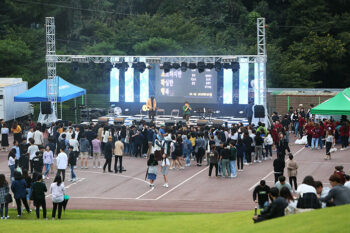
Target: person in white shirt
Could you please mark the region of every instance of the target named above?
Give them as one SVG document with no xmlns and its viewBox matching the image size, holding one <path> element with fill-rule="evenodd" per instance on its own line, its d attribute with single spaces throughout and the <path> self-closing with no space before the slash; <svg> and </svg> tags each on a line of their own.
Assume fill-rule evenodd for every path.
<svg viewBox="0 0 350 233">
<path fill-rule="evenodd" d="M 40 150 L 39 149 L 37 145 L 34 145 L 34 139 L 32 138 L 29 139 L 30 146 L 28 147 L 28 151 L 30 163 L 30 170 L 32 174 L 33 172 L 33 168 L 34 170 L 33 163 L 33 159 L 36 155 L 36 152 Z"/>
<path fill-rule="evenodd" d="M 344 186 L 350 189 L 350 176 L 348 175 L 344 175 L 344 177 L 346 181 L 344 184 Z"/>
<path fill-rule="evenodd" d="M 317 195 L 317 192 L 315 186 L 315 182 L 312 176 L 306 176 L 303 181 L 301 185 L 299 185 L 296 191 L 297 194 L 301 197 L 306 193 L 315 193 L 313 194 Z"/>
<path fill-rule="evenodd" d="M 29 141 L 30 138 L 33 138 L 34 132 L 33 134 L 34 128 L 30 128 L 27 134 L 27 144 L 31 143 Z"/>
<path fill-rule="evenodd" d="M 33 135 L 34 143 L 36 145 L 43 145 L 44 141 L 43 134 L 39 129 L 40 128 L 37 128 Z"/>
<path fill-rule="evenodd" d="M 55 178 L 54 183 L 51 184 L 50 188 L 50 192 L 52 195 L 53 206 L 52 215 L 52 219 L 55 219 L 56 211 L 58 206 L 58 219 L 61 219 L 61 216 L 64 199 L 65 191 L 64 183 L 63 183 L 60 175 L 57 175 Z"/>
<path fill-rule="evenodd" d="M 163 154 L 162 157 L 161 168 L 162 176 L 163 174 L 165 184 L 163 186 L 167 188 L 169 187 L 168 185 L 168 181 L 167 177 L 170 164 L 170 162 L 168 158 L 167 159 L 166 154 Z"/>
<path fill-rule="evenodd" d="M 56 176 L 59 176 L 61 172 L 62 174 L 62 179 L 64 182 L 65 178 L 65 170 L 67 167 L 68 163 L 68 159 L 67 155 L 64 151 L 63 148 L 60 148 L 60 152 L 57 157 L 56 159 L 57 165 L 57 172 Z"/>
</svg>

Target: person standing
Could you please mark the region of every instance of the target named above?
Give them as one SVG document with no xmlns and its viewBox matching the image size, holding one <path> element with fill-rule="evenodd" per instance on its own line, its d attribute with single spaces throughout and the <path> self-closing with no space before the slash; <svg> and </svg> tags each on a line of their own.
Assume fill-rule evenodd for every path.
<svg viewBox="0 0 350 233">
<path fill-rule="evenodd" d="M 248 105 L 245 110 L 245 114 L 248 120 L 248 124 L 251 125 L 253 114 L 253 108 L 254 106 L 252 102 L 250 101 L 248 104 Z"/>
<path fill-rule="evenodd" d="M 222 167 L 222 177 L 225 178 L 226 174 L 226 170 L 227 172 L 227 176 L 230 176 L 230 163 L 229 158 L 231 153 L 230 148 L 230 146 L 226 143 L 224 144 L 224 148 L 225 149 L 221 150 L 220 158 Z"/>
<path fill-rule="evenodd" d="M 298 164 L 292 159 L 294 158 L 292 154 L 289 155 L 289 160 L 287 164 L 287 169 L 289 180 L 290 185 L 291 185 L 292 187 L 294 182 L 294 187 L 296 191 L 297 189 L 297 174 Z"/>
<path fill-rule="evenodd" d="M 211 147 L 211 151 L 209 153 L 209 162 L 210 160 L 209 169 L 209 175 L 211 178 L 211 175 L 213 167 L 215 167 L 215 174 L 217 178 L 218 174 L 218 162 L 219 156 L 217 151 L 216 148 L 215 144 L 214 143 Z"/>
<path fill-rule="evenodd" d="M 14 135 L 14 141 L 16 141 L 20 142 L 21 140 L 22 134 L 22 130 L 20 126 L 17 121 L 14 121 L 12 127 L 11 126 L 11 131 Z"/>
<path fill-rule="evenodd" d="M 8 149 L 7 149 L 9 146 L 8 136 L 9 134 L 9 128 L 8 128 L 6 123 L 5 122 L 2 126 L 1 131 L 2 140 L 1 141 L 2 151 L 6 151 L 7 153 Z"/>
<path fill-rule="evenodd" d="M 10 170 L 10 175 L 12 182 L 14 179 L 15 163 L 15 149 L 13 149 L 9 152 L 8 159 L 8 166 Z"/>
<path fill-rule="evenodd" d="M 189 122 L 190 114 L 192 110 L 191 106 L 189 105 L 188 101 L 185 101 L 185 103 L 183 107 L 183 119 L 184 119 L 187 121 L 185 122 Z"/>
<path fill-rule="evenodd" d="M 117 141 L 115 142 L 114 147 L 114 155 L 115 157 L 114 170 L 116 174 L 118 171 L 118 169 L 121 174 L 122 172 L 122 161 L 123 155 L 124 145 L 121 140 L 121 136 L 119 136 Z M 119 159 L 119 165 L 120 165 L 119 169 L 117 168 L 118 162 Z"/>
<path fill-rule="evenodd" d="M 29 139 L 30 145 L 28 148 L 28 149 L 30 164 L 30 171 L 32 174 L 34 169 L 33 164 L 33 158 L 36 156 L 35 153 L 40 150 L 39 149 L 38 146 L 34 144 L 34 140 L 35 139 L 31 138 Z"/>
<path fill-rule="evenodd" d="M 147 158 L 148 158 L 152 151 L 152 146 L 154 142 L 154 137 L 155 133 L 153 127 L 154 129 L 154 126 L 150 128 L 148 128 L 147 133 L 147 144 L 148 142 Z"/>
<path fill-rule="evenodd" d="M 154 182 L 156 179 L 157 175 L 158 163 L 155 159 L 155 158 L 154 154 L 150 154 L 150 157 L 147 162 L 148 169 L 147 172 L 147 177 L 150 181 L 150 187 L 153 188 L 154 186 Z"/>
<path fill-rule="evenodd" d="M 104 155 L 106 160 L 104 165 L 103 167 L 103 171 L 104 173 L 106 168 L 108 165 L 108 172 L 112 172 L 111 168 L 111 164 L 113 149 L 112 141 L 112 137 L 110 136 L 109 135 L 108 140 L 104 147 Z"/>
<path fill-rule="evenodd" d="M 44 143 L 43 133 L 41 131 L 41 127 L 37 126 L 36 130 L 33 135 L 34 143 L 34 144 L 38 146 L 42 146 Z"/>
<path fill-rule="evenodd" d="M 38 220 L 40 217 L 40 207 L 42 207 L 43 213 L 43 218 L 46 219 L 46 209 L 45 192 L 47 192 L 47 189 L 45 184 L 42 180 L 43 178 L 41 174 L 40 173 L 37 177 L 37 181 L 35 182 L 34 183 L 32 187 L 32 195 L 34 203 L 34 205 L 36 208 L 36 216 Z"/>
<path fill-rule="evenodd" d="M 266 157 L 264 158 L 268 158 L 269 153 L 270 154 L 270 158 L 272 161 L 272 149 L 273 141 L 270 131 L 267 131 L 267 135 L 264 139 L 264 144 L 266 152 Z"/>
<path fill-rule="evenodd" d="M 261 180 L 259 185 L 258 185 L 254 188 L 253 195 L 253 201 L 256 203 L 258 203 L 259 209 L 262 209 L 268 206 L 269 202 L 269 200 L 268 195 L 270 191 L 270 187 L 267 185 L 265 180 Z"/>
<path fill-rule="evenodd" d="M 243 144 L 243 142 L 241 138 L 242 137 L 238 137 L 237 144 L 235 145 L 237 152 L 237 170 L 239 171 L 243 171 L 243 161 L 244 153 L 246 149 L 245 144 Z M 250 137 L 249 137 L 250 139 L 252 138 Z"/>
<path fill-rule="evenodd" d="M 169 188 L 168 181 L 167 177 L 170 164 L 170 162 L 168 158 L 167 159 L 166 154 L 163 154 L 162 156 L 161 171 L 164 178 L 164 182 L 165 182 L 163 186 L 164 187 L 168 188 L 168 186 Z"/>
<path fill-rule="evenodd" d="M 52 217 L 53 221 L 55 219 L 57 207 L 58 207 L 58 219 L 61 219 L 61 216 L 64 199 L 65 192 L 64 181 L 63 183 L 60 175 L 57 175 L 55 178 L 54 183 L 51 184 L 50 188 L 50 192 L 52 195 L 53 206 L 52 213 Z"/>
<path fill-rule="evenodd" d="M 263 157 L 262 153 L 263 145 L 264 141 L 260 135 L 260 132 L 257 132 L 255 138 L 254 136 L 255 148 L 255 160 L 253 161 L 256 161 L 260 163 L 261 162 L 262 162 Z"/>
<path fill-rule="evenodd" d="M 236 173 L 236 167 L 235 167 L 237 155 L 237 150 L 235 146 L 235 143 L 232 141 L 230 141 L 230 154 L 229 159 L 231 174 L 231 178 L 235 178 L 237 176 Z"/>
<path fill-rule="evenodd" d="M 56 177 L 60 175 L 60 172 L 62 175 L 62 179 L 64 183 L 65 177 L 65 170 L 67 167 L 68 161 L 67 154 L 65 153 L 63 148 L 60 148 L 60 153 L 58 155 L 56 159 L 57 165 L 57 172 Z"/>
<path fill-rule="evenodd" d="M 80 151 L 81 165 L 81 169 L 88 169 L 87 163 L 88 161 L 89 154 L 90 148 L 90 144 L 88 140 L 86 139 L 85 135 L 81 134 L 79 135 L 81 135 L 79 143 L 80 147 Z"/>
<path fill-rule="evenodd" d="M 7 219 L 9 218 L 8 213 L 8 204 L 6 201 L 6 197 L 9 193 L 9 187 L 8 182 L 7 182 L 4 174 L 0 174 L 0 209 L 1 219 Z M 2 214 L 4 214 L 3 211 L 5 208 L 5 216 Z"/>
<path fill-rule="evenodd" d="M 45 172 L 43 178 L 44 180 L 46 176 L 47 179 L 49 179 L 49 173 L 51 165 L 54 161 L 52 160 L 54 160 L 53 156 L 53 152 L 51 151 L 49 146 L 46 146 L 46 150 L 43 154 L 43 161 L 45 168 Z"/>
<path fill-rule="evenodd" d="M 26 197 L 26 186 L 27 186 L 26 182 L 22 176 L 20 172 L 15 171 L 14 174 L 15 180 L 12 182 L 11 187 L 12 192 L 13 192 L 17 207 L 17 213 L 18 213 L 17 217 L 21 217 L 22 212 L 22 208 L 21 203 L 23 203 L 28 213 L 31 213 Z"/>
<path fill-rule="evenodd" d="M 74 168 L 76 165 L 77 160 L 76 159 L 75 154 L 73 150 L 73 147 L 71 146 L 69 146 L 68 165 L 69 164 L 71 171 L 71 177 L 70 181 L 73 182 L 77 181 L 76 180 L 76 176 L 74 172 Z"/>
<path fill-rule="evenodd" d="M 96 136 L 95 139 L 92 140 L 93 159 L 93 168 L 99 167 L 97 168 L 102 168 L 100 164 L 101 148 L 101 142 L 98 138 L 98 136 Z"/>
<path fill-rule="evenodd" d="M 149 120 L 150 118 L 153 122 L 156 112 L 156 108 L 157 104 L 155 99 L 154 96 L 152 96 L 147 100 L 146 104 L 148 108 L 149 112 Z"/>
<path fill-rule="evenodd" d="M 283 176 L 285 165 L 284 157 L 283 159 L 282 156 L 278 155 L 278 157 L 274 160 L 273 164 L 274 170 L 275 183 L 277 182 L 279 177 L 282 176 Z"/>
<path fill-rule="evenodd" d="M 330 160 L 331 158 L 331 152 L 330 152 L 332 145 L 335 145 L 335 137 L 334 137 L 332 132 L 331 130 L 327 130 L 326 135 L 326 140 L 325 138 L 326 144 L 326 155 L 325 160 Z"/>
</svg>

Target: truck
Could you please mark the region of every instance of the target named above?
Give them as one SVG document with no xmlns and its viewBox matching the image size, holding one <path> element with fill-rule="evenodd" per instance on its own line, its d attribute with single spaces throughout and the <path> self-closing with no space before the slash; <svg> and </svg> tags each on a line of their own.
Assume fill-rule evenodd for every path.
<svg viewBox="0 0 350 233">
<path fill-rule="evenodd" d="M 33 115 L 33 108 L 31 104 L 26 102 L 14 102 L 14 96 L 15 96 L 24 92 L 28 90 L 28 83 L 20 78 L 0 78 L 0 119 L 2 119 L 6 122 L 14 120 L 19 118 L 30 117 Z"/>
</svg>

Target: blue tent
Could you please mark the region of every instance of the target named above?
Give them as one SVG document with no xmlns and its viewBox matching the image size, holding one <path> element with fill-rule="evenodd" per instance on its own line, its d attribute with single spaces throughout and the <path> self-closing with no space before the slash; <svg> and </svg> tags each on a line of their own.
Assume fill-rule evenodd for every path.
<svg viewBox="0 0 350 233">
<path fill-rule="evenodd" d="M 30 89 L 25 92 L 18 95 L 14 97 L 14 101 L 17 102 L 44 102 L 48 101 L 46 90 L 47 86 L 46 84 L 47 82 L 46 78 L 39 83 Z M 57 76 L 58 80 L 59 88 L 59 95 L 57 101 L 58 102 L 63 102 L 86 94 L 86 90 L 82 88 L 76 86 L 68 82 L 61 78 L 62 77 Z"/>
</svg>

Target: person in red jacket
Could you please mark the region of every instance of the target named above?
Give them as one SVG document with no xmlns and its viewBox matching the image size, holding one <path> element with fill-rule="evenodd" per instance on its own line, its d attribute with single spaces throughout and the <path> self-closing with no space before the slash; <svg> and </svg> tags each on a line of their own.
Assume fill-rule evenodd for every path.
<svg viewBox="0 0 350 233">
<path fill-rule="evenodd" d="M 312 139 L 311 148 L 314 149 L 318 149 L 319 139 L 321 137 L 321 133 L 320 126 L 317 122 L 311 131 Z"/>
<path fill-rule="evenodd" d="M 303 136 L 303 134 L 304 126 L 306 122 L 304 118 L 303 118 L 301 114 L 299 114 L 299 118 L 298 119 L 299 125 L 298 129 L 299 129 L 300 138 L 304 137 Z"/>
<path fill-rule="evenodd" d="M 345 122 L 343 122 L 342 125 L 339 130 L 340 135 L 342 144 L 342 146 L 341 150 L 346 150 L 348 147 L 349 141 L 348 143 L 349 137 L 349 123 Z"/>
<path fill-rule="evenodd" d="M 311 147 L 312 139 L 312 134 L 314 127 L 314 125 L 312 121 L 310 119 L 307 124 L 306 124 L 304 128 L 305 128 L 306 133 L 307 137 L 307 143 L 308 141 L 307 147 Z"/>
</svg>

